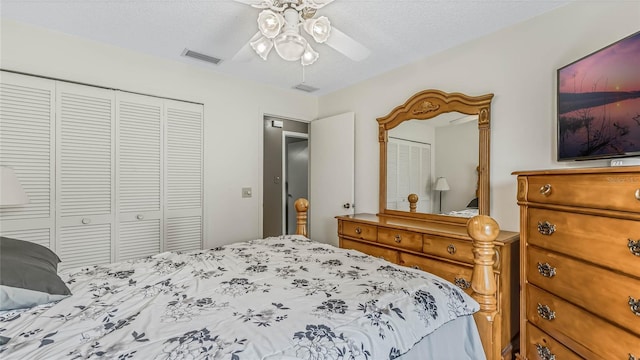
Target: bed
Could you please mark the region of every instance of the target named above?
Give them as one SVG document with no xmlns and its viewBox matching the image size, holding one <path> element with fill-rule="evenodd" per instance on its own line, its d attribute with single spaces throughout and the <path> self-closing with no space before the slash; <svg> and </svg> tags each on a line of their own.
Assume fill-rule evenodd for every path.
<svg viewBox="0 0 640 360">
<path fill-rule="evenodd" d="M 60 300 L 31 307 L 0 312 L 0 357 L 6 359 L 384 359 L 486 359 L 482 343 L 490 340 L 482 338 L 491 322 L 491 275 L 491 263 L 477 263 L 475 280 L 479 292 L 473 298 L 441 278 L 419 270 L 398 266 L 353 250 L 340 249 L 305 238 L 307 201 L 296 202 L 298 211 L 298 235 L 276 237 L 237 243 L 211 249 L 186 252 L 167 252 L 145 258 L 112 264 L 64 270 L 59 276 L 73 294 Z M 491 228 L 471 224 L 470 229 L 478 239 L 478 260 L 492 259 L 484 251 L 491 251 Z"/>
</svg>

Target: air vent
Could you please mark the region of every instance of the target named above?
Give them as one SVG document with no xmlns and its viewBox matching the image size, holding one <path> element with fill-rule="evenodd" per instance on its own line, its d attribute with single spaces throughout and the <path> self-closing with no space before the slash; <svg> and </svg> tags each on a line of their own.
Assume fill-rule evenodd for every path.
<svg viewBox="0 0 640 360">
<path fill-rule="evenodd" d="M 292 88 L 299 90 L 310 93 L 316 91 L 320 89 L 307 85 L 303 84 L 299 84 L 295 86 Z"/>
<path fill-rule="evenodd" d="M 222 61 L 221 59 L 207 55 L 200 53 L 187 49 L 185 49 L 182 54 L 182 56 L 188 57 L 207 62 L 217 65 L 218 64 Z"/>
</svg>

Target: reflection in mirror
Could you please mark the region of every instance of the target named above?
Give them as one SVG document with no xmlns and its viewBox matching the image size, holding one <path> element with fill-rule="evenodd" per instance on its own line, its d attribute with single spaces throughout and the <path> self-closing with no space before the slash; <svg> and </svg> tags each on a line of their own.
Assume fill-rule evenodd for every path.
<svg viewBox="0 0 640 360">
<path fill-rule="evenodd" d="M 463 225 L 467 218 L 476 214 L 489 215 L 490 205 L 490 148 L 490 110 L 493 94 L 470 96 L 460 93 L 449 93 L 431 89 L 416 93 L 404 103 L 396 107 L 387 115 L 378 119 L 378 138 L 380 145 L 380 185 L 379 198 L 380 214 L 392 216 L 434 220 Z M 417 195 L 416 210 L 411 206 Z"/>
<path fill-rule="evenodd" d="M 477 174 L 479 141 L 477 115 L 468 115 L 456 112 L 449 112 L 426 121 L 414 120 L 405 121 L 396 127 L 388 131 L 387 158 L 387 209 L 405 211 L 410 211 L 409 194 L 417 194 L 416 212 L 423 213 L 444 214 L 458 216 L 472 216 L 477 214 Z M 441 187 L 437 188 L 437 178 Z"/>
</svg>

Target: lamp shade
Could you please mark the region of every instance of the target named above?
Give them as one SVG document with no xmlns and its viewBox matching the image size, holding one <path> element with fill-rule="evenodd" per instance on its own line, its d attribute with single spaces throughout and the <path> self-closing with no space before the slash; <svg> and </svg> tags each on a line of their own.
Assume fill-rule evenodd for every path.
<svg viewBox="0 0 640 360">
<path fill-rule="evenodd" d="M 25 204 L 29 203 L 29 198 L 21 185 L 13 169 L 6 167 L 0 167 L 0 206 L 8 206 Z"/>
<path fill-rule="evenodd" d="M 445 177 L 440 177 L 436 179 L 435 190 L 438 191 L 446 191 L 450 190 L 449 184 L 448 183 Z"/>
</svg>

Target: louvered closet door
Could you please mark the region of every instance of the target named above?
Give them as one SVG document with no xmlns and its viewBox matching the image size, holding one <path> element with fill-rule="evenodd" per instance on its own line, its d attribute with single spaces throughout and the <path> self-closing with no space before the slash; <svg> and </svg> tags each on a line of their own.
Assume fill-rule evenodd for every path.
<svg viewBox="0 0 640 360">
<path fill-rule="evenodd" d="M 165 250 L 169 251 L 199 249 L 202 247 L 202 225 L 203 153 L 202 133 L 203 121 L 203 105 L 167 101 L 165 104 L 166 122 L 166 201 L 165 223 L 166 245 Z"/>
<path fill-rule="evenodd" d="M 116 262 L 156 254 L 161 251 L 163 218 L 162 213 L 162 149 L 163 99 L 118 92 L 117 97 L 117 171 L 118 235 L 116 239 L 117 255 Z"/>
<path fill-rule="evenodd" d="M 29 203 L 24 205 L 0 207 L 0 235 L 35 242 L 54 249 L 53 237 L 54 229 L 54 167 L 53 156 L 55 148 L 54 139 L 54 99 L 55 81 L 48 80 L 5 72 L 1 72 L 0 89 L 0 166 L 9 167 L 13 169 L 29 198 Z"/>
<path fill-rule="evenodd" d="M 111 239 L 114 232 L 114 204 L 115 196 L 114 155 L 115 131 L 114 127 L 115 101 L 115 91 L 58 82 L 57 87 L 57 194 L 58 200 L 57 219 L 58 242 L 57 251 L 63 262 L 61 266 L 65 268 L 110 263 L 114 257 Z"/>
</svg>

